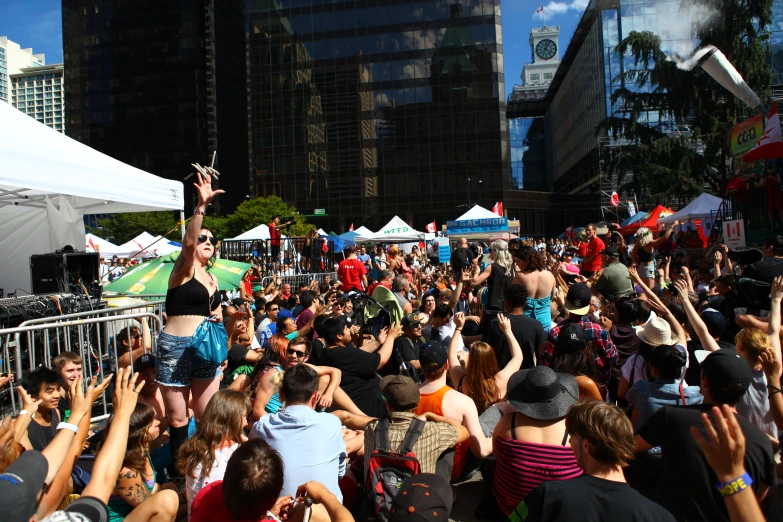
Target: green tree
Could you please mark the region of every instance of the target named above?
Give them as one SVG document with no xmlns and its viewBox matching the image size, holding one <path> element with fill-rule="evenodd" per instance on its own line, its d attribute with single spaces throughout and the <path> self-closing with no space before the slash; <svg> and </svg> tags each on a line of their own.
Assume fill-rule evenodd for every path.
<svg viewBox="0 0 783 522">
<path fill-rule="evenodd" d="M 627 192 L 633 191 L 648 204 L 666 199 L 683 200 L 691 198 L 706 188 L 715 193 L 721 193 L 725 185 L 723 174 L 729 155 L 728 133 L 743 115 L 751 116 L 754 112 L 699 68 L 682 72 L 662 51 L 660 38 L 652 32 L 634 32 L 619 43 L 615 51 L 623 57 L 632 57 L 634 65 L 616 77 L 624 85 L 613 93 L 611 101 L 623 110 L 623 117 L 609 117 L 598 129 L 599 134 L 622 137 L 619 147 L 605 147 L 602 157 L 606 170 L 617 175 L 619 188 Z M 771 22 L 771 0 L 681 0 L 681 16 L 687 17 L 691 9 L 711 10 L 721 15 L 705 18 L 694 26 L 694 34 L 702 44 L 712 44 L 721 50 L 762 100 L 768 100 L 771 73 L 766 60 L 765 29 Z M 658 113 L 661 121 L 673 122 L 668 125 L 649 125 L 645 117 L 648 112 Z"/>
<path fill-rule="evenodd" d="M 226 226 L 228 237 L 234 237 L 261 224 L 267 224 L 271 222 L 275 215 L 280 215 L 283 222 L 292 221 L 291 225 L 286 233 L 287 235 L 300 236 L 304 235 L 314 226 L 306 223 L 304 217 L 296 213 L 296 208 L 287 205 L 280 197 L 270 196 L 265 198 L 257 198 L 245 201 L 227 218 Z"/>
<path fill-rule="evenodd" d="M 156 212 L 121 213 L 113 214 L 107 219 L 98 221 L 96 229 L 88 230 L 98 236 L 119 245 L 128 241 L 145 231 L 155 236 L 167 234 L 173 229 L 176 230 L 167 236 L 171 240 L 179 241 L 181 235 L 178 226 L 178 216 L 175 212 L 168 211 Z"/>
</svg>

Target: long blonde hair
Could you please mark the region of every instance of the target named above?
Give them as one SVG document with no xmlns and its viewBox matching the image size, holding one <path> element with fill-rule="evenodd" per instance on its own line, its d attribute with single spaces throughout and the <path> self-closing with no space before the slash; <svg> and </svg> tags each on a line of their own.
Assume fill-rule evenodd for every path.
<svg viewBox="0 0 783 522">
<path fill-rule="evenodd" d="M 503 268 L 505 275 L 512 275 L 514 264 L 513 259 L 508 249 L 508 244 L 506 241 L 498 239 L 491 243 L 490 249 L 494 252 L 494 263 Z"/>
<path fill-rule="evenodd" d="M 649 228 L 645 227 L 640 227 L 635 234 L 636 241 L 641 247 L 653 240 L 652 233 Z"/>
</svg>

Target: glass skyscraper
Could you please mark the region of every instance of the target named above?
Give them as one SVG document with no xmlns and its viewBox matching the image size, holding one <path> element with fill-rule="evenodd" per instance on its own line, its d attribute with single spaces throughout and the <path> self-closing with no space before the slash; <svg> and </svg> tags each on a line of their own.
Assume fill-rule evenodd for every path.
<svg viewBox="0 0 783 522">
<path fill-rule="evenodd" d="M 426 223 L 455 218 L 473 204 L 494 205 L 511 181 L 505 110 L 500 0 L 249 0 L 249 25 L 252 149 L 251 160 L 256 196 L 277 195 L 300 209 L 324 208 L 330 217 L 319 225 L 345 230 L 353 222 L 377 229 L 396 213 L 420 230 Z"/>
<path fill-rule="evenodd" d="M 133 0 L 62 0 L 66 131 L 69 136 L 121 161 L 162 177 L 181 180 L 192 171 L 191 162 L 208 163 L 213 151 L 217 150 L 216 168 L 221 172 L 219 186 L 228 192 L 214 201 L 212 209 L 230 211 L 250 194 L 247 75 L 245 0 Z M 189 183 L 185 183 L 187 209 L 192 208 L 195 194 Z"/>
</svg>

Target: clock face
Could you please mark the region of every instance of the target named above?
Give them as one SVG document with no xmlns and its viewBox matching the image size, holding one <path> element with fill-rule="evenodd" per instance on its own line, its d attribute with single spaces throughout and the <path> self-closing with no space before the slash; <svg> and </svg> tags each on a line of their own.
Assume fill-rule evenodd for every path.
<svg viewBox="0 0 783 522">
<path fill-rule="evenodd" d="M 557 47 L 554 41 L 550 39 L 543 39 L 536 45 L 535 49 L 536 53 L 541 59 L 548 60 L 554 57 L 557 51 Z"/>
</svg>

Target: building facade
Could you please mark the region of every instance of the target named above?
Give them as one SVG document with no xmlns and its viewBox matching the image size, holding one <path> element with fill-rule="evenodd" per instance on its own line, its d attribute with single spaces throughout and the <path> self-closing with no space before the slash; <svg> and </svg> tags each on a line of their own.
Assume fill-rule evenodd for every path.
<svg viewBox="0 0 783 522">
<path fill-rule="evenodd" d="M 434 220 L 440 224 L 464 212 L 472 204 L 494 205 L 511 182 L 505 113 L 500 0 L 367 0 L 324 2 L 313 0 L 249 0 L 249 27 L 252 145 L 251 159 L 256 196 L 276 195 L 300 209 L 325 209 L 328 217 L 315 219 L 318 225 L 344 231 L 352 221 L 376 229 L 397 214 L 418 229 Z"/>
<path fill-rule="evenodd" d="M 44 124 L 60 132 L 65 132 L 63 75 L 63 64 L 56 64 L 22 68 L 19 73 L 11 75 L 11 102 L 13 106 Z"/>
<path fill-rule="evenodd" d="M 33 54 L 32 48 L 23 48 L 17 43 L 4 36 L 0 36 L 0 101 L 11 103 L 12 87 L 11 76 L 20 73 L 23 68 L 26 68 L 44 65 L 46 57 L 42 54 Z"/>
<path fill-rule="evenodd" d="M 222 174 L 217 184 L 227 192 L 215 200 L 209 213 L 230 212 L 250 194 L 250 173 L 248 165 L 248 141 L 245 0 L 196 0 L 185 2 L 170 0 L 138 0 L 131 2 L 116 0 L 62 0 L 65 75 L 66 131 L 69 136 L 121 161 L 162 177 L 181 180 L 193 171 L 191 163 L 209 164 L 213 153 L 217 151 L 215 166 Z M 187 209 L 191 209 L 196 195 L 189 183 L 185 183 Z"/>
</svg>

